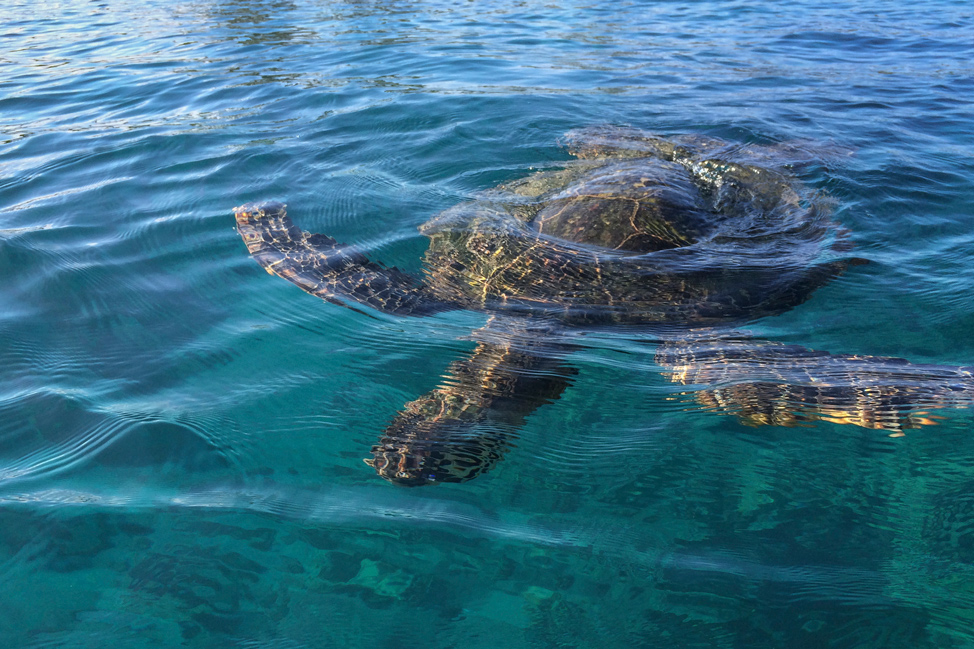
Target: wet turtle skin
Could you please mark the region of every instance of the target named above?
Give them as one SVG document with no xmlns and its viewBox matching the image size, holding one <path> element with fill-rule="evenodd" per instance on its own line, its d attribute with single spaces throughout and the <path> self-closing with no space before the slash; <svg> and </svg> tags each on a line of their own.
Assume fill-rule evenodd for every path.
<svg viewBox="0 0 974 649">
<path fill-rule="evenodd" d="M 664 344 L 657 349 L 656 360 L 673 383 L 697 387 L 686 394 L 704 410 L 736 416 L 743 425 L 801 426 L 817 421 L 854 425 L 869 429 L 889 431 L 892 437 L 902 436 L 904 431 L 934 424 L 937 417 L 923 409 L 970 406 L 974 397 L 974 368 L 913 364 L 903 359 L 849 354 L 832 354 L 792 345 L 763 341 L 723 339 L 718 341 L 683 341 Z"/>
<path fill-rule="evenodd" d="M 367 461 L 383 478 L 405 486 L 469 480 L 489 470 L 503 455 L 526 417 L 566 389 L 575 370 L 564 361 L 572 350 L 557 334 L 583 326 L 628 326 L 687 332 L 687 340 L 661 345 L 656 359 L 675 381 L 694 386 L 701 406 L 738 416 L 744 423 L 785 425 L 817 419 L 896 431 L 929 422 L 917 408 L 970 405 L 974 389 L 970 376 L 876 358 L 868 385 L 861 381 L 862 358 L 790 348 L 788 353 L 754 342 L 747 352 L 721 340 L 708 343 L 692 332 L 736 324 L 790 310 L 852 264 L 845 230 L 832 221 L 824 200 L 804 188 L 788 170 L 792 164 L 810 161 L 804 147 L 741 145 L 699 136 L 661 138 L 637 129 L 601 127 L 569 132 L 565 144 L 577 159 L 561 168 L 536 173 L 439 214 L 419 228 L 429 240 L 421 277 L 386 267 L 328 236 L 304 232 L 292 223 L 282 202 L 250 203 L 234 209 L 239 233 L 259 265 L 319 298 L 354 308 L 360 305 L 401 316 L 424 316 L 460 308 L 492 314 L 487 326 L 473 334 L 478 345 L 470 357 L 453 363 L 441 386 L 407 405 L 389 425 Z M 906 374 L 908 387 L 883 389 Z M 753 371 L 755 367 L 771 368 L 772 376 Z M 828 378 L 827 392 L 815 382 Z"/>
<path fill-rule="evenodd" d="M 557 399 L 574 377 L 576 369 L 563 363 L 564 351 L 544 342 L 543 338 L 524 337 L 518 342 L 511 338 L 481 341 L 470 356 L 451 364 L 446 384 L 405 405 L 372 450 L 373 458 L 366 460 L 379 474 L 405 486 L 414 486 L 438 482 L 464 482 L 486 472 L 503 457 L 509 443 L 530 413 L 540 406 Z"/>
</svg>

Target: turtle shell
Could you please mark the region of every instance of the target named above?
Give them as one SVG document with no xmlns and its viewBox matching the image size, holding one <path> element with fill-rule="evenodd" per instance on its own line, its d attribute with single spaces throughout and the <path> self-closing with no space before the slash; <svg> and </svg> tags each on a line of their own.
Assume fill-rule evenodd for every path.
<svg viewBox="0 0 974 649">
<path fill-rule="evenodd" d="M 655 159 L 610 166 L 594 171 L 582 180 L 552 197 L 536 215 L 531 224 L 536 232 L 569 241 L 629 252 L 644 253 L 690 245 L 713 228 L 713 222 L 708 219 L 706 201 L 686 168 L 676 163 Z"/>
<path fill-rule="evenodd" d="M 262 267 L 329 301 L 365 304 L 389 313 L 426 315 L 454 308 L 547 318 L 566 324 L 668 323 L 682 327 L 753 319 L 793 308 L 848 265 L 843 231 L 831 220 L 828 208 L 787 170 L 797 159 L 793 146 L 780 156 L 774 147 L 729 144 L 715 139 L 689 136 L 665 139 L 632 129 L 601 128 L 569 134 L 570 145 L 580 159 L 557 169 L 539 172 L 439 214 L 419 228 L 430 240 L 420 277 L 375 262 L 357 249 L 326 236 L 307 234 L 292 224 L 281 203 L 248 204 L 236 209 L 238 229 Z"/>
<path fill-rule="evenodd" d="M 763 154 L 761 167 L 748 163 L 753 153 L 735 158 L 726 148 L 714 148 L 711 141 L 675 146 L 646 136 L 636 142 L 641 148 L 599 158 L 590 148 L 578 164 L 529 176 L 479 200 L 451 208 L 419 228 L 431 241 L 424 260 L 425 284 L 439 301 L 463 308 L 546 316 L 568 323 L 680 323 L 693 326 L 772 315 L 793 308 L 847 266 L 837 253 L 844 234 L 829 218 L 829 211 L 784 170 L 774 168 L 770 151 Z"/>
</svg>

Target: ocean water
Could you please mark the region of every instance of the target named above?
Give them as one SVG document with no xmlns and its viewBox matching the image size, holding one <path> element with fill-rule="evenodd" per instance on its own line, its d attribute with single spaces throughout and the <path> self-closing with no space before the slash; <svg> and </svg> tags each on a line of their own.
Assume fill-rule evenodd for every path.
<svg viewBox="0 0 974 649">
<path fill-rule="evenodd" d="M 0 23 L 0 643 L 4 647 L 488 648 L 587 647 L 974 647 L 974 389 L 960 367 L 974 364 L 974 9 L 965 1 L 676 2 L 488 1 L 5 2 Z M 570 377 L 511 432 L 503 459 L 476 480 L 409 489 L 386 482 L 362 461 L 404 405 L 451 380 L 448 368 L 470 355 L 487 314 L 468 308 L 417 318 L 328 304 L 261 270 L 235 230 L 233 207 L 252 201 L 283 200 L 297 225 L 355 245 L 371 258 L 419 275 L 427 240 L 416 228 L 442 211 L 535 172 L 567 165 L 566 132 L 608 125 L 641 129 L 664 137 L 707 136 L 735 145 L 812 152 L 788 173 L 843 229 L 858 262 L 791 310 L 734 323 L 734 337 L 838 354 L 906 358 L 911 366 L 884 361 L 873 384 L 854 393 L 864 404 L 876 390 L 902 427 L 864 425 L 853 402 L 826 407 L 801 390 L 778 392 L 778 418 L 741 397 L 755 381 L 789 383 L 739 362 L 716 362 L 721 391 L 702 378 L 680 386 L 659 352 L 682 338 L 629 327 L 573 328 Z M 777 371 L 811 373 L 808 359 L 798 357 Z M 915 381 L 926 392 L 882 392 Z"/>
</svg>

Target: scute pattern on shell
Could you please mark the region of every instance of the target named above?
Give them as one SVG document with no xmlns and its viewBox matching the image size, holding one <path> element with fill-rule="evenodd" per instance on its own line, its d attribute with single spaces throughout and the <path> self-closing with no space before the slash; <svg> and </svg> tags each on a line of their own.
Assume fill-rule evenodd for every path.
<svg viewBox="0 0 974 649">
<path fill-rule="evenodd" d="M 422 279 L 376 264 L 352 248 L 323 235 L 310 235 L 294 226 L 280 203 L 249 204 L 236 209 L 238 228 L 253 256 L 268 270 L 327 300 L 358 302 L 393 314 L 422 315 L 453 308 L 525 314 L 570 324 L 653 323 L 707 324 L 736 319 L 751 319 L 787 310 L 807 298 L 816 288 L 844 270 L 846 263 L 832 250 L 843 234 L 811 197 L 801 198 L 799 184 L 781 169 L 771 167 L 772 153 L 765 153 L 767 168 L 736 161 L 729 145 L 713 139 L 687 138 L 680 144 L 625 129 L 610 150 L 605 131 L 591 136 L 600 146 L 581 150 L 587 159 L 577 166 L 535 175 L 480 200 L 447 210 L 420 227 L 430 240 Z"/>
</svg>

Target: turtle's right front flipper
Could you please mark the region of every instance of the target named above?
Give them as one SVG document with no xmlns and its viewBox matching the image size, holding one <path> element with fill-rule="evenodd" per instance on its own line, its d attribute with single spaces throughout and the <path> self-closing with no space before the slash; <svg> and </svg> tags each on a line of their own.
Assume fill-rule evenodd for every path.
<svg viewBox="0 0 974 649">
<path fill-rule="evenodd" d="M 353 248 L 324 235 L 302 232 L 286 214 L 286 205 L 276 202 L 250 203 L 234 209 L 238 230 L 251 254 L 264 269 L 293 283 L 305 291 L 328 301 L 345 305 L 344 300 L 358 302 L 384 312 L 400 315 L 425 315 L 456 308 L 435 299 L 422 281 L 395 268 L 388 268 L 371 261 Z"/>
<path fill-rule="evenodd" d="M 974 407 L 974 379 L 971 368 L 913 363 L 897 358 L 830 353 L 767 341 L 730 339 L 703 339 L 667 343 L 657 349 L 656 359 L 673 382 L 694 387 L 681 395 L 693 398 L 703 409 L 736 416 L 745 425 L 796 426 L 821 421 L 889 431 L 892 436 L 901 436 L 904 431 L 935 423 L 938 416 L 929 414 L 928 410 Z"/>
<path fill-rule="evenodd" d="M 562 360 L 571 349 L 557 343 L 545 342 L 545 332 L 509 332 L 491 336 L 480 329 L 478 346 L 469 357 L 454 362 L 438 387 L 406 405 L 385 430 L 366 462 L 382 477 L 400 486 L 417 486 L 443 482 L 466 482 L 492 469 L 513 443 L 525 421 L 537 408 L 558 398 L 571 382 L 577 371 Z"/>
</svg>

